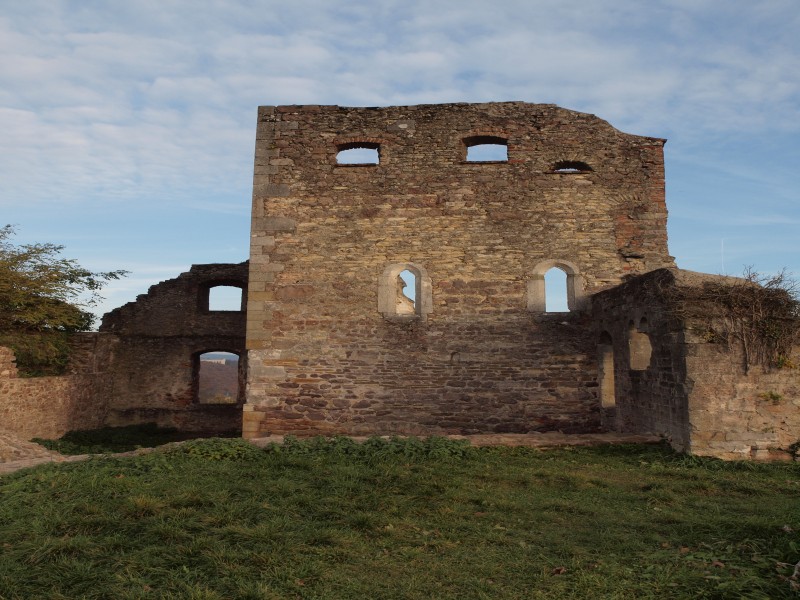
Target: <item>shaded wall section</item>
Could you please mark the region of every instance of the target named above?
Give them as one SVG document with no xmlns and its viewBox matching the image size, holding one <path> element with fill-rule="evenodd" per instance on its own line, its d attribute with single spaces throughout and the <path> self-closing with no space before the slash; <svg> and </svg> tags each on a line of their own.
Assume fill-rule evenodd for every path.
<svg viewBox="0 0 800 600">
<path fill-rule="evenodd" d="M 661 269 L 633 279 L 613 289 L 599 293 L 592 298 L 593 314 L 601 357 L 610 337 L 614 358 L 615 422 L 610 423 L 620 431 L 662 434 L 678 449 L 697 454 L 729 459 L 767 459 L 786 456 L 785 450 L 800 439 L 800 368 L 800 348 L 795 347 L 784 368 L 768 368 L 753 364 L 747 370 L 740 345 L 720 343 L 707 333 L 725 313 L 723 307 L 706 301 L 700 307 L 693 292 L 703 286 L 735 283 L 734 279 L 673 269 Z M 650 348 L 648 361 L 642 360 L 644 356 L 647 344 Z"/>
<path fill-rule="evenodd" d="M 241 305 L 235 310 L 209 310 L 209 291 L 217 285 L 242 289 L 242 298 L 247 297 L 247 262 L 239 264 L 193 265 L 189 272 L 151 287 L 148 293 L 104 316 L 100 331 L 114 334 L 118 339 L 111 368 L 112 392 L 108 402 L 106 424 L 113 425 L 152 422 L 185 430 L 211 432 L 236 430 L 241 427 L 241 407 L 244 401 L 245 343 L 245 314 Z M 240 355 L 239 370 L 241 383 L 237 400 L 234 404 L 210 404 L 197 401 L 199 356 L 208 351 L 223 351 Z"/>
</svg>

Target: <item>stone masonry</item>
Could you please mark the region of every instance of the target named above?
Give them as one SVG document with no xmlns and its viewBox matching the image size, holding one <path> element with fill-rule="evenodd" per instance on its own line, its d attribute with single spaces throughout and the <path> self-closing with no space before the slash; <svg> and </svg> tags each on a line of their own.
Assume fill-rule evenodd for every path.
<svg viewBox="0 0 800 600">
<path fill-rule="evenodd" d="M 732 278 L 673 269 L 662 269 L 631 279 L 622 285 L 594 295 L 592 303 L 600 366 L 600 387 L 608 392 L 602 403 L 615 418 L 608 426 L 622 432 L 648 432 L 663 435 L 677 450 L 729 459 L 786 459 L 788 446 L 800 440 L 800 370 L 794 366 L 800 364 L 800 346 L 796 346 L 785 367 L 768 369 L 758 364 L 745 369 L 741 346 L 716 342 L 708 335 L 709 325 L 722 310 L 706 304 L 692 306 L 692 292 L 706 284 L 735 283 Z M 690 292 L 676 295 L 663 292 L 676 289 Z M 608 359 L 608 369 L 602 369 L 604 354 Z"/>
<path fill-rule="evenodd" d="M 624 134 L 597 117 L 547 105 L 511 102 L 374 108 L 326 106 L 261 107 L 258 112 L 247 320 L 248 376 L 243 435 L 250 437 L 271 433 L 401 433 L 412 434 L 598 430 L 602 424 L 597 384 L 596 346 L 586 309 L 586 296 L 621 282 L 624 276 L 675 265 L 667 252 L 662 139 Z M 566 272 L 571 313 L 544 314 L 544 273 L 553 266 Z M 396 277 L 404 269 L 417 278 L 415 314 L 394 313 Z M 507 147 L 507 160 L 468 162 L 468 148 L 486 143 Z M 337 153 L 351 148 L 377 149 L 378 164 L 337 164 Z"/>
<path fill-rule="evenodd" d="M 595 116 L 546 105 L 511 102 L 372 108 L 325 106 L 259 107 L 256 139 L 250 263 L 199 265 L 104 316 L 100 332 L 75 335 L 68 376 L 25 379 L 18 376 L 11 351 L 0 347 L 0 447 L 12 458 L 23 451 L 18 438 L 55 437 L 70 429 L 153 422 L 190 431 L 219 432 L 242 427 L 243 437 L 327 434 L 440 434 L 501 443 L 540 444 L 575 433 L 585 440 L 666 439 L 678 450 L 730 459 L 786 459 L 800 432 L 800 345 L 781 361 L 783 368 L 745 367 L 740 348 L 716 342 L 707 327 L 725 311 L 711 302 L 693 304 L 691 291 L 710 283 L 727 285 L 726 278 L 677 270 L 667 248 L 662 139 L 625 134 Z M 239 355 L 239 396 L 235 404 L 201 403 L 198 393 L 200 355 L 213 350 Z M 554 269 L 566 276 L 566 313 L 546 306 L 545 274 Z M 246 301 L 240 310 L 209 310 L 211 290 L 219 285 L 240 288 Z"/>
<path fill-rule="evenodd" d="M 244 356 L 245 315 L 243 310 L 217 311 L 209 310 L 209 295 L 212 288 L 220 285 L 240 288 L 246 298 L 247 282 L 247 263 L 194 265 L 189 272 L 151 287 L 147 294 L 105 315 L 100 328 L 101 335 L 114 335 L 117 341 L 109 367 L 113 381 L 113 388 L 108 404 L 107 425 L 119 425 L 150 422 L 192 431 L 230 431 L 240 428 L 246 360 L 240 360 L 240 396 L 236 404 L 200 404 L 197 397 L 199 355 L 211 351 L 224 351 Z"/>
</svg>

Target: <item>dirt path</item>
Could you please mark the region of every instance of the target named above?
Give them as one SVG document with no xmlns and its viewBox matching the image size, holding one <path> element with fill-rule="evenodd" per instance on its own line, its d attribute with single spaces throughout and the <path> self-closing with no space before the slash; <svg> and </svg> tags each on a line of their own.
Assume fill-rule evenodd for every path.
<svg viewBox="0 0 800 600">
<path fill-rule="evenodd" d="M 0 429 L 0 474 L 14 471 L 23 468 L 49 462 L 63 462 L 68 458 L 32 442 L 26 441 L 7 431 Z"/>
</svg>

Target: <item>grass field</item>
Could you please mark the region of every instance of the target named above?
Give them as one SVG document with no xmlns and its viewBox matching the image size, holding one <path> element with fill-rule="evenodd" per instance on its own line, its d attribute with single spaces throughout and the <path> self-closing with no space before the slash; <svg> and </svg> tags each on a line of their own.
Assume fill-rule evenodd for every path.
<svg viewBox="0 0 800 600">
<path fill-rule="evenodd" d="M 325 599 L 670 598 L 798 598 L 790 577 L 800 557 L 800 464 L 754 465 L 687 458 L 662 447 L 624 446 L 539 451 L 525 448 L 479 449 L 435 438 L 428 440 L 372 440 L 360 446 L 346 439 L 297 441 L 260 450 L 240 440 L 196 440 L 171 449 L 129 458 L 110 457 L 65 465 L 48 465 L 0 477 L 0 598 L 66 598 Z"/>
</svg>

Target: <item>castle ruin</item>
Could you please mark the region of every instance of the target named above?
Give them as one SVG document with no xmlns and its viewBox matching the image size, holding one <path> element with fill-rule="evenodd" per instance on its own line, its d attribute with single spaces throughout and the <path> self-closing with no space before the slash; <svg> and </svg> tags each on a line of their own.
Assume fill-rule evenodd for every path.
<svg viewBox="0 0 800 600">
<path fill-rule="evenodd" d="M 625 134 L 597 117 L 549 105 L 507 102 L 372 108 L 325 106 L 259 107 L 255 154 L 250 261 L 239 265 L 200 265 L 105 316 L 99 334 L 86 334 L 82 343 L 95 349 L 77 353 L 75 372 L 104 393 L 86 396 L 108 424 L 154 421 L 187 429 L 212 429 L 241 424 L 244 438 L 274 434 L 449 434 L 618 431 L 661 434 L 680 450 L 726 458 L 771 458 L 800 438 L 800 375 L 797 369 L 748 368 L 737 351 L 708 339 L 686 309 L 690 296 L 666 292 L 698 287 L 721 278 L 678 270 L 667 248 L 663 139 Z M 240 394 L 236 405 L 215 406 L 197 402 L 197 357 L 207 350 L 223 350 L 240 355 Z M 247 300 L 242 311 L 208 311 L 208 290 L 221 284 L 239 287 Z M 555 310 L 546 305 L 546 274 L 554 268 L 565 278 L 565 305 Z M 11 379 L 0 374 L 0 398 Z M 145 370 L 143 356 L 157 358 Z"/>
</svg>

